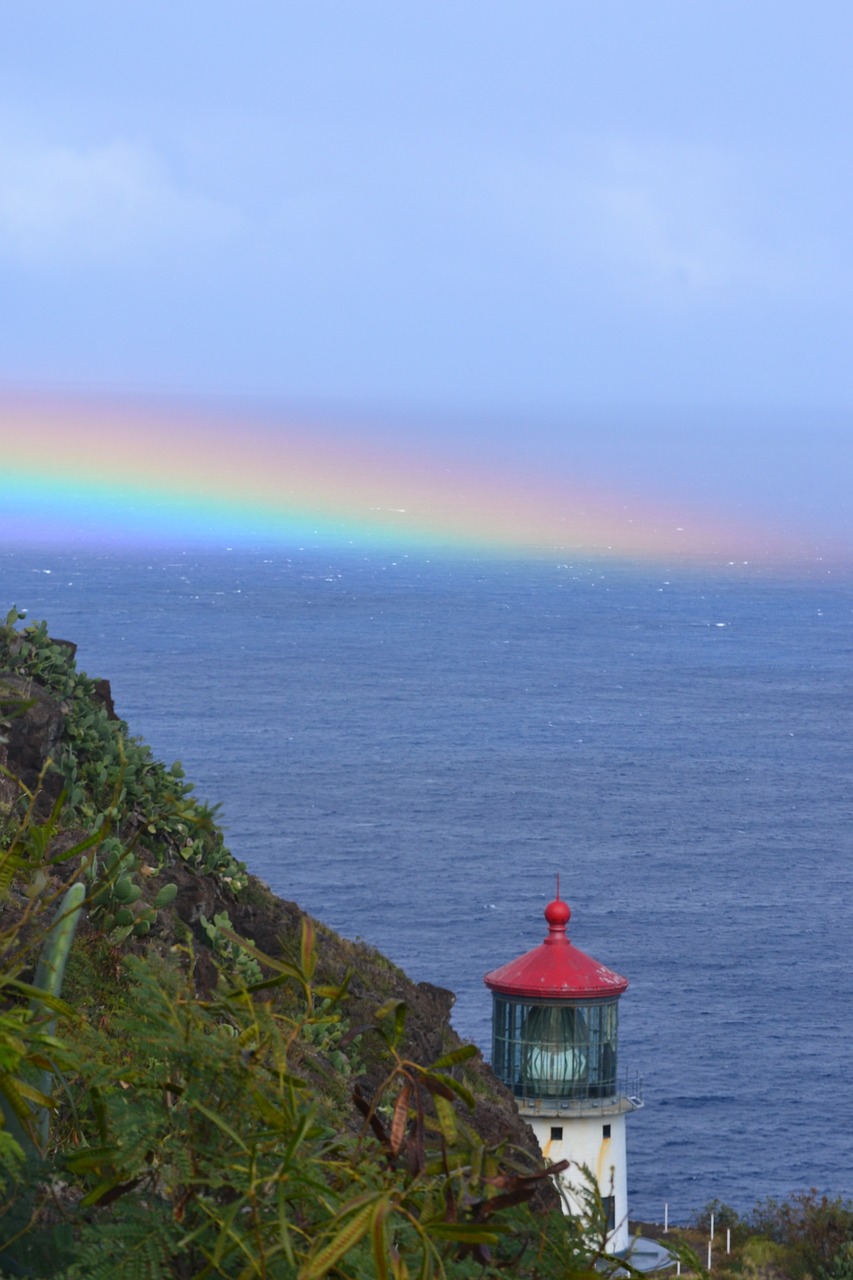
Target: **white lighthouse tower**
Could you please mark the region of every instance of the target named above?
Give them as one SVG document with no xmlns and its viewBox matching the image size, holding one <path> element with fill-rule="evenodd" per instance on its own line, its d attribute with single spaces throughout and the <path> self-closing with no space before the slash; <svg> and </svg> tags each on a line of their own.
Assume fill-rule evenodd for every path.
<svg viewBox="0 0 853 1280">
<path fill-rule="evenodd" d="M 531 1124 L 545 1158 L 554 1163 L 568 1158 L 572 1163 L 560 1176 L 568 1212 L 583 1214 L 583 1179 L 578 1166 L 586 1166 L 595 1178 L 609 1218 L 608 1252 L 620 1253 L 629 1249 L 627 1190 L 626 1114 L 642 1105 L 637 1097 L 629 1098 L 620 1090 L 617 1077 L 618 1002 L 629 982 L 573 946 L 565 932 L 572 911 L 559 895 L 559 879 L 555 898 L 544 911 L 550 932 L 541 945 L 486 975 L 484 981 L 493 993 L 493 1071 L 516 1096 L 520 1114 Z"/>
</svg>

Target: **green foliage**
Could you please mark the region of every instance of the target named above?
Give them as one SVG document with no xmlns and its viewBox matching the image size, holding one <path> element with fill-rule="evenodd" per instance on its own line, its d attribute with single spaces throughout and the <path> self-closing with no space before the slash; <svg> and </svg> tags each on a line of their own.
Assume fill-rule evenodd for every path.
<svg viewBox="0 0 853 1280">
<path fill-rule="evenodd" d="M 13 881 L 26 888 L 28 895 L 34 898 L 43 893 L 48 883 L 48 869 L 84 854 L 103 837 L 97 833 L 76 842 L 59 853 L 51 855 L 51 850 L 61 827 L 60 819 L 65 797 L 60 794 L 47 818 L 39 820 L 37 813 L 42 776 L 35 791 L 30 791 L 20 779 L 15 778 L 4 768 L 0 766 L 0 773 L 11 779 L 17 792 L 17 799 L 3 816 L 0 831 L 0 907 L 7 898 Z"/>
<path fill-rule="evenodd" d="M 65 892 L 41 948 L 34 978 L 30 1006 L 34 1022 L 45 1021 L 46 1036 L 52 1038 L 55 1028 L 55 1013 L 61 1007 L 57 1005 L 72 943 L 85 897 L 85 886 L 76 881 Z M 36 1123 L 41 1149 L 47 1146 L 50 1106 L 39 1106 L 36 1112 Z M 36 1081 L 37 1088 L 46 1095 L 50 1092 L 52 1068 L 45 1065 Z"/>
<path fill-rule="evenodd" d="M 712 1216 L 714 1223 L 715 1231 L 736 1230 L 740 1224 L 740 1217 L 736 1210 L 718 1199 L 713 1199 L 707 1203 L 694 1219 L 694 1226 L 705 1233 L 710 1231 Z"/>
<path fill-rule="evenodd" d="M 43 870 L 45 855 L 56 829 L 57 809 L 52 813 L 46 822 L 37 822 L 35 813 L 36 805 L 36 795 L 28 790 L 18 779 L 13 780 L 19 792 L 18 801 L 4 816 L 0 846 L 0 904 L 6 900 L 13 881 L 28 885 L 35 879 L 34 891 L 39 893 L 46 885 L 46 876 Z M 21 802 L 25 798 L 25 807 L 21 813 Z M 5 769 L 0 769 L 0 773 L 10 776 Z"/>
<path fill-rule="evenodd" d="M 229 974 L 231 980 L 236 979 L 248 987 L 262 982 L 262 974 L 257 960 L 248 948 L 254 945 L 248 940 L 241 940 L 234 932 L 228 913 L 224 911 L 216 913 L 211 921 L 202 912 L 199 922 L 210 943 L 215 958 Z"/>
<path fill-rule="evenodd" d="M 853 1280 L 853 1241 L 848 1241 L 841 1248 L 831 1261 L 828 1267 L 819 1267 L 818 1272 L 818 1280 Z"/>
<path fill-rule="evenodd" d="M 333 1001 L 326 998 L 317 1005 L 313 1018 L 305 1022 L 302 1033 L 305 1040 L 324 1057 L 337 1074 L 343 1077 L 359 1076 L 364 1070 L 364 1064 L 358 1054 L 363 1035 L 353 1032 L 349 1022 L 335 1007 Z"/>
<path fill-rule="evenodd" d="M 136 839 L 162 866 L 169 855 L 177 856 L 206 874 L 216 875 L 236 893 L 246 886 L 246 868 L 230 855 L 216 822 L 217 808 L 197 802 L 178 762 L 168 768 L 154 759 L 147 745 L 130 736 L 125 721 L 111 719 L 98 696 L 97 683 L 78 670 L 70 647 L 50 639 L 44 621 L 17 629 L 24 616 L 13 607 L 0 630 L 0 668 L 40 684 L 60 703 L 65 716 L 59 760 L 52 762 L 63 778 L 69 817 L 91 830 L 122 824 L 125 839 Z"/>
<path fill-rule="evenodd" d="M 59 998 L 65 969 L 85 895 L 84 885 L 75 882 L 65 891 L 41 943 L 33 984 L 24 983 L 18 976 L 27 947 L 19 942 L 24 922 L 18 920 L 0 934 L 0 1143 L 0 1186 L 6 1215 L 0 1240 L 8 1246 L 30 1229 L 37 1180 L 48 1143 L 50 1117 L 54 1107 L 51 1091 L 56 1062 L 63 1056 L 63 1043 L 54 1036 L 56 1015 L 73 1013 Z M 13 1263 L 9 1249 L 0 1246 L 0 1266 Z M 43 901 L 32 906 L 37 918 L 47 904 Z M 37 920 L 28 922 L 36 938 L 40 937 Z"/>
<path fill-rule="evenodd" d="M 53 1053 L 62 1050 L 54 1035 L 56 1013 L 71 1013 L 59 999 L 64 972 L 85 894 L 83 884 L 75 883 L 66 890 L 42 942 L 33 984 L 25 983 L 17 976 L 8 934 L 2 939 L 5 964 L 0 969 L 0 997 L 7 1006 L 0 1011 L 0 1116 L 3 1122 L 5 1156 L 14 1163 L 22 1157 L 35 1158 L 47 1147 Z M 25 1006 L 20 1001 L 27 996 L 30 1002 Z"/>
<path fill-rule="evenodd" d="M 129 1197 L 120 1214 L 113 1220 L 100 1221 L 96 1230 L 87 1230 L 71 1247 L 74 1259 L 59 1275 L 64 1280 L 132 1280 L 155 1280 L 182 1274 L 181 1270 L 174 1270 L 171 1263 L 177 1252 L 180 1233 L 175 1227 L 169 1205 L 160 1201 L 151 1202 Z"/>
<path fill-rule="evenodd" d="M 850 1248 L 853 1243 L 853 1203 L 838 1198 L 832 1199 L 812 1188 L 808 1191 L 796 1192 L 785 1202 L 769 1197 L 756 1205 L 748 1219 L 749 1228 L 754 1234 L 766 1238 L 784 1250 L 784 1271 L 795 1280 L 807 1276 L 835 1277 L 837 1265 L 839 1278 L 849 1264 Z"/>
<path fill-rule="evenodd" d="M 752 1236 L 745 1241 L 740 1253 L 740 1269 L 747 1280 L 780 1280 L 786 1275 L 787 1251 L 783 1246 L 762 1236 Z"/>
<path fill-rule="evenodd" d="M 177 894 L 177 885 L 164 884 L 151 901 L 146 900 L 142 883 L 137 877 L 141 874 L 142 865 L 132 848 L 114 837 L 105 837 L 88 863 L 87 875 L 90 886 L 89 903 L 91 917 L 113 942 L 121 942 L 129 936 L 144 937 L 150 932 L 160 910 L 172 904 Z"/>
<path fill-rule="evenodd" d="M 559 1213 L 541 1221 L 526 1209 L 528 1200 L 547 1173 L 483 1145 L 462 1117 L 472 1100 L 456 1074 L 475 1050 L 461 1046 L 426 1068 L 402 1055 L 406 1010 L 399 1001 L 379 1008 L 372 1031 L 385 1047 L 386 1076 L 369 1098 L 356 1087 L 355 1102 L 362 1124 L 326 1107 L 307 1079 L 312 1064 L 341 1042 L 343 989 L 315 987 L 317 958 L 312 927 L 306 922 L 298 959 L 291 963 L 262 957 L 271 974 L 252 992 L 242 986 L 205 1003 L 194 996 L 190 973 L 173 963 L 127 956 L 123 963 L 130 977 L 122 1005 L 105 1028 L 98 1019 L 76 1024 L 61 1053 L 71 1107 L 66 1109 L 62 1145 L 51 1154 L 52 1166 L 64 1188 L 62 1232 L 47 1230 L 38 1206 L 13 1255 L 30 1275 L 69 1280 L 120 1274 L 154 1280 L 164 1277 L 281 1277 L 321 1280 L 325 1277 L 455 1277 L 506 1274 L 537 1278 L 586 1272 L 596 1251 L 575 1222 Z M 289 1000 L 273 1002 L 286 986 Z"/>
</svg>

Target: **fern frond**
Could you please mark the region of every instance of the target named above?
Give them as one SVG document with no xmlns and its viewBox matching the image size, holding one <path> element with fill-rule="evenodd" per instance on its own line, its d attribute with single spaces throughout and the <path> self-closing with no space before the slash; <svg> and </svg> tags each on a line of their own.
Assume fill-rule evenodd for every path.
<svg viewBox="0 0 853 1280">
<path fill-rule="evenodd" d="M 83 1230 L 75 1251 L 75 1261 L 60 1280 L 114 1280 L 119 1276 L 124 1280 L 170 1280 L 175 1274 L 172 1265 L 181 1233 L 167 1207 L 161 1203 L 146 1203 L 128 1200 L 124 1205 L 120 1220 L 88 1224 Z"/>
</svg>

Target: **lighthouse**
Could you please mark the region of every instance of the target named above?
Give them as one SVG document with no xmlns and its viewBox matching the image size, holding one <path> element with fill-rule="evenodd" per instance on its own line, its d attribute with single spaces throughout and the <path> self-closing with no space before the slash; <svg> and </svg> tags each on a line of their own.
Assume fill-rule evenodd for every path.
<svg viewBox="0 0 853 1280">
<path fill-rule="evenodd" d="M 520 1114 L 531 1124 L 545 1159 L 553 1163 L 567 1159 L 572 1163 L 560 1176 L 566 1212 L 582 1214 L 585 1181 L 579 1167 L 586 1166 L 596 1180 L 608 1217 L 607 1251 L 617 1254 L 629 1249 L 627 1187 L 626 1115 L 642 1105 L 636 1088 L 630 1098 L 618 1078 L 618 1003 L 629 981 L 575 947 L 566 935 L 571 909 L 560 897 L 558 878 L 556 898 L 544 909 L 549 933 L 542 944 L 486 975 L 484 981 L 493 994 L 492 1068 L 498 1077 L 515 1095 Z"/>
</svg>

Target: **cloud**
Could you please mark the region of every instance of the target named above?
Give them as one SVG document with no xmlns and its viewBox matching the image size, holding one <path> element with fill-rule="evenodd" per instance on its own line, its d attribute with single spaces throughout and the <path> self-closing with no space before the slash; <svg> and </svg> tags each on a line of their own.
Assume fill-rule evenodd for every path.
<svg viewBox="0 0 853 1280">
<path fill-rule="evenodd" d="M 495 185 L 498 201 L 515 224 L 516 232 L 541 248 L 556 274 L 569 282 L 587 281 L 623 298 L 652 302 L 729 300 L 748 291 L 776 297 L 817 287 L 821 268 L 779 216 L 779 204 L 767 198 L 768 176 L 750 168 L 744 158 L 715 147 L 638 140 L 573 138 L 536 159 L 516 158 L 499 173 Z"/>
<path fill-rule="evenodd" d="M 619 269 L 627 268 L 635 283 L 655 284 L 659 289 L 711 295 L 741 288 L 786 289 L 791 283 L 791 265 L 754 235 L 750 226 L 751 191 L 737 173 L 737 167 L 724 153 L 699 147 L 616 145 L 603 150 L 599 172 L 588 179 L 584 192 L 599 253 Z"/>
<path fill-rule="evenodd" d="M 0 257 L 27 265 L 90 262 L 137 254 L 168 244 L 206 244 L 227 234 L 235 218 L 222 203 L 181 189 L 172 181 L 164 163 L 150 148 L 121 139 L 87 147 L 49 146 L 23 148 L 0 136 Z"/>
</svg>

